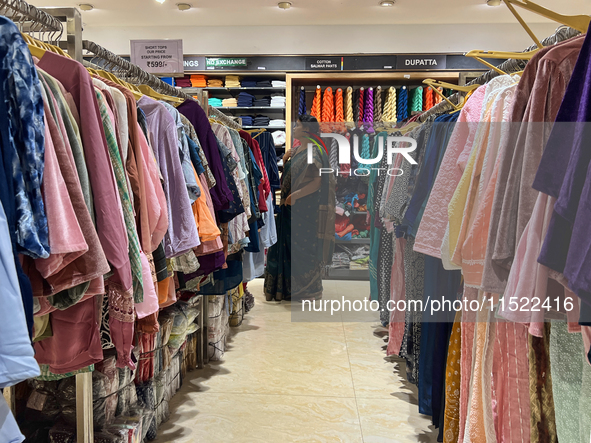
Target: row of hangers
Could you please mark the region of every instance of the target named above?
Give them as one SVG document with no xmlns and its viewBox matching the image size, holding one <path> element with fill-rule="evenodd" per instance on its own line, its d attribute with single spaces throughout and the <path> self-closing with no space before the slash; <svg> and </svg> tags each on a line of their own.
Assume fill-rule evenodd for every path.
<svg viewBox="0 0 591 443">
<path fill-rule="evenodd" d="M 582 33 L 586 33 L 591 22 L 591 17 L 584 15 L 579 15 L 569 16 L 557 13 L 541 6 L 528 0 L 502 0 L 530 36 L 536 45 L 536 49 L 525 52 L 491 51 L 477 50 L 471 50 L 464 56 L 473 58 L 489 68 L 501 75 L 507 75 L 508 73 L 484 59 L 484 58 L 509 60 L 510 59 L 528 61 L 543 47 L 542 43 L 535 35 L 531 29 L 515 9 L 514 5 L 543 16 L 563 25 L 567 26 Z M 481 85 L 475 84 L 464 86 L 460 86 L 444 82 L 440 82 L 432 79 L 427 79 L 422 82 L 428 85 L 451 106 L 454 111 L 460 110 L 466 102 L 470 94 Z M 458 104 L 453 103 L 450 99 L 444 96 L 438 89 L 438 87 L 450 89 L 457 91 L 466 93 L 466 96 L 461 97 Z M 521 75 L 524 71 L 520 71 L 512 74 L 515 75 Z"/>
<path fill-rule="evenodd" d="M 165 95 L 157 92 L 148 85 L 135 85 L 125 81 L 116 76 L 112 73 L 102 69 L 95 69 L 90 67 L 86 67 L 89 73 L 111 81 L 127 89 L 138 99 L 145 95 L 156 100 L 166 101 L 177 105 L 183 103 L 185 100 L 181 98 Z M 32 55 L 37 58 L 41 59 L 47 51 L 59 54 L 65 57 L 71 58 L 70 55 L 57 46 L 43 42 L 32 37 L 25 33 L 21 33 L 23 38 L 27 44 Z"/>
</svg>

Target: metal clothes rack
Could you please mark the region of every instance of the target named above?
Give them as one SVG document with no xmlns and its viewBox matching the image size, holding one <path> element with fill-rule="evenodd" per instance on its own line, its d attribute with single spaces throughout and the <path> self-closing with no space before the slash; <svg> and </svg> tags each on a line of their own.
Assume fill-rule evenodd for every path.
<svg viewBox="0 0 591 443">
<path fill-rule="evenodd" d="M 57 41 L 63 33 L 63 24 L 56 18 L 44 11 L 26 3 L 21 0 L 0 0 L 0 14 L 5 16 L 20 26 L 21 30 L 30 33 L 52 33 L 52 41 Z"/>
<path fill-rule="evenodd" d="M 553 35 L 548 37 L 541 42 L 543 46 L 551 46 L 574 37 L 580 34 L 580 32 L 569 27 L 560 26 Z M 509 74 L 521 71 L 525 68 L 527 61 L 525 60 L 510 59 L 497 66 L 500 70 Z M 451 105 L 445 101 L 443 101 L 421 115 L 418 120 L 423 123 L 430 115 L 439 114 L 452 110 Z M 467 84 L 468 85 L 476 84 L 483 85 L 501 74 L 491 69 Z M 467 94 L 464 92 L 457 92 L 448 97 L 450 101 L 456 104 L 460 103 L 462 98 Z M 522 52 L 528 52 L 537 49 L 537 45 L 534 44 Z"/>
<path fill-rule="evenodd" d="M 118 77 L 131 83 L 147 85 L 157 91 L 170 96 L 193 100 L 193 97 L 170 85 L 152 74 L 150 74 L 133 64 L 92 41 L 84 40 L 81 47 L 95 56 L 93 57 L 103 60 L 104 64 L 102 68 L 108 70 Z"/>
</svg>

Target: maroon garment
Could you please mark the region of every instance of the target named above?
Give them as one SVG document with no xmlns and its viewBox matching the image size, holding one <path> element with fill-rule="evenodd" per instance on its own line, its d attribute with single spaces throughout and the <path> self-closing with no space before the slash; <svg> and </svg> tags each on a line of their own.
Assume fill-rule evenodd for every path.
<svg viewBox="0 0 591 443">
<path fill-rule="evenodd" d="M 212 173 L 216 181 L 216 185 L 210 191 L 215 211 L 225 210 L 229 208 L 229 204 L 234 198 L 227 183 L 224 172 L 216 139 L 208 119 L 204 111 L 196 101 L 191 100 L 187 100 L 176 109 L 189 120 L 194 127 Z"/>
<path fill-rule="evenodd" d="M 103 360 L 103 355 L 98 322 L 102 297 L 95 297 L 79 303 L 63 311 L 58 310 L 51 313 L 50 319 L 53 332 L 53 336 L 36 343 L 35 348 L 36 353 L 35 357 L 39 363 L 49 365 L 51 372 L 58 374 L 68 373 L 99 362 Z"/>
<path fill-rule="evenodd" d="M 93 194 L 97 231 L 104 253 L 112 267 L 114 273 L 110 280 L 125 290 L 132 289 L 131 266 L 128 253 L 128 243 L 126 229 L 118 205 L 114 203 L 119 199 L 117 187 L 115 182 L 95 91 L 90 75 L 80 63 L 74 60 L 47 51 L 38 64 L 39 67 L 60 81 L 66 90 L 71 94 L 80 113 L 80 131 Z"/>
<path fill-rule="evenodd" d="M 260 147 L 257 141 L 251 137 L 249 133 L 244 131 L 240 131 L 239 134 L 247 143 L 254 155 L 257 164 L 263 175 L 263 179 L 260 183 L 258 188 L 259 192 L 259 210 L 262 212 L 267 212 L 268 210 L 266 203 L 267 198 L 271 191 L 270 182 L 267 173 Z"/>
</svg>

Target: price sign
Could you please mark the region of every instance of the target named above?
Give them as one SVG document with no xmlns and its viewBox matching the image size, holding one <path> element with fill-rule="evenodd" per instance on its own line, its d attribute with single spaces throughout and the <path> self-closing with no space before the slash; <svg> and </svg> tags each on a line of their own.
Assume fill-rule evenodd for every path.
<svg viewBox="0 0 591 443">
<path fill-rule="evenodd" d="M 149 73 L 164 76 L 184 76 L 183 49 L 182 40 L 131 40 L 131 62 L 137 65 L 142 69 Z"/>
</svg>

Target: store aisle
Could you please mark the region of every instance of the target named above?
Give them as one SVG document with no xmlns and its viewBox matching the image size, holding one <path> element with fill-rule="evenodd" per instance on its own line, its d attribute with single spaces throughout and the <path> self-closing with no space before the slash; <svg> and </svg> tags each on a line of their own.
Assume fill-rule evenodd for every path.
<svg viewBox="0 0 591 443">
<path fill-rule="evenodd" d="M 209 368 L 189 373 L 182 388 L 170 403 L 171 419 L 160 428 L 156 443 L 274 442 L 365 442 L 436 442 L 435 432 L 430 425 L 430 418 L 420 415 L 416 403 L 416 389 L 401 376 L 404 371 L 404 363 L 393 364 L 384 361 L 383 342 L 372 334 L 378 322 L 354 323 L 343 322 L 323 323 L 292 323 L 289 303 L 264 302 L 262 286 L 263 281 L 259 279 L 249 284 L 249 288 L 256 297 L 256 306 L 246 317 L 242 326 L 232 330 L 223 362 L 211 362 Z M 369 284 L 365 282 L 345 282 L 327 281 L 325 285 L 325 297 L 341 297 L 345 292 L 363 300 L 369 292 Z"/>
</svg>

